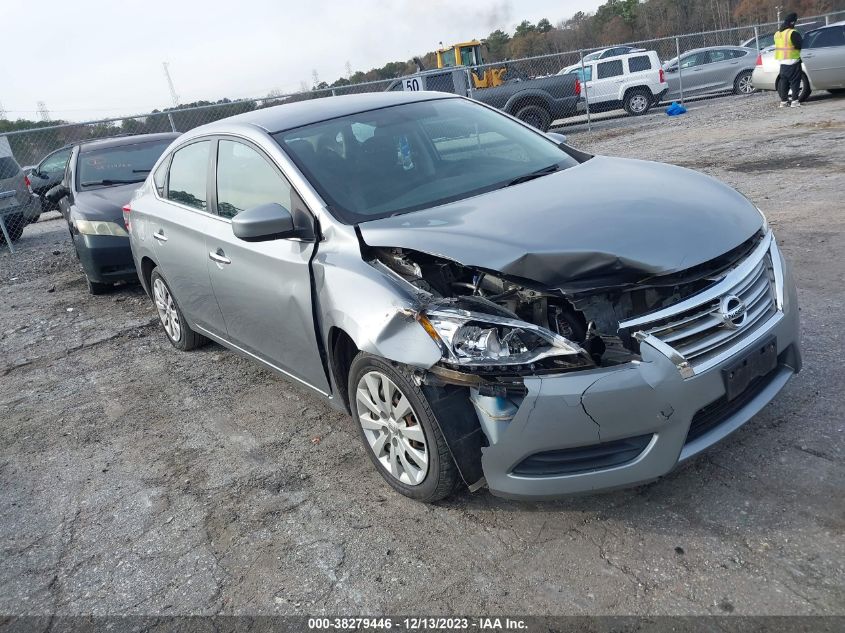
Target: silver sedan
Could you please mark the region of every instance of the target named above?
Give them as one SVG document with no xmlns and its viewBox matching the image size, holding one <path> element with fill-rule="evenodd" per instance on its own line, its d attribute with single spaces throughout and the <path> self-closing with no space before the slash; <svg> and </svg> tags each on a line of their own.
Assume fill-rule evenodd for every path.
<svg viewBox="0 0 845 633">
<path fill-rule="evenodd" d="M 718 46 L 691 50 L 682 54 L 679 61 L 677 57 L 665 63 L 663 67 L 665 72 L 669 90 L 665 98 L 672 100 L 680 97 L 682 87 L 684 97 L 732 91 L 736 94 L 750 94 L 754 89 L 751 78 L 755 65 L 757 54 L 756 49 L 731 46 Z"/>
<path fill-rule="evenodd" d="M 256 111 L 193 129 L 173 143 L 124 213 L 139 276 L 156 307 L 167 338 L 180 351 L 213 340 L 306 387 L 351 417 L 374 468 L 398 492 L 421 501 L 440 500 L 462 484 L 508 497 L 541 499 L 630 485 L 654 479 L 734 432 L 767 404 L 801 367 L 797 297 L 790 271 L 761 212 L 740 193 L 705 175 L 670 165 L 589 155 L 478 102 L 438 92 L 390 92 L 315 99 Z M 330 467 L 344 469 L 344 453 Z"/>
</svg>

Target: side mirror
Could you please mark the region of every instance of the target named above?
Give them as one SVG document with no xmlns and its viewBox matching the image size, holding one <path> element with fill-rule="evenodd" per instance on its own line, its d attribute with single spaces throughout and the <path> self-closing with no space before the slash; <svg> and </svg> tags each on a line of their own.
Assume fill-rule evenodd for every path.
<svg viewBox="0 0 845 633">
<path fill-rule="evenodd" d="M 295 236 L 298 232 L 295 227 L 293 217 L 290 211 L 278 203 L 269 203 L 243 211 L 232 219 L 232 229 L 235 236 L 240 239 L 251 242 L 267 241 Z"/>
<path fill-rule="evenodd" d="M 545 135 L 558 144 L 566 144 L 567 140 L 567 136 L 566 135 L 554 132 L 549 132 Z"/>
<path fill-rule="evenodd" d="M 677 66 L 673 66 L 665 69 L 665 72 L 669 73 L 673 73 L 677 72 L 678 68 Z"/>
<path fill-rule="evenodd" d="M 50 203 L 56 204 L 63 198 L 69 194 L 69 189 L 62 184 L 58 184 L 46 192 L 45 196 Z"/>
</svg>

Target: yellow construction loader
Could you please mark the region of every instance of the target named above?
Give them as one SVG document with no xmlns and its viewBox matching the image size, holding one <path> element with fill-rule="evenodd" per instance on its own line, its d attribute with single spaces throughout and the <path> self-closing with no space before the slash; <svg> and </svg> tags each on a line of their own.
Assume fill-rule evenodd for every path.
<svg viewBox="0 0 845 633">
<path fill-rule="evenodd" d="M 482 49 L 486 48 L 484 44 L 476 40 L 455 44 L 450 47 L 441 47 L 436 51 L 437 63 L 438 68 L 446 68 L 460 66 L 472 67 L 471 73 L 474 86 L 477 89 L 499 86 L 504 83 L 504 78 L 507 68 L 487 68 L 482 70 L 480 77 L 478 74 L 479 70 L 477 67 L 484 64 Z"/>
</svg>

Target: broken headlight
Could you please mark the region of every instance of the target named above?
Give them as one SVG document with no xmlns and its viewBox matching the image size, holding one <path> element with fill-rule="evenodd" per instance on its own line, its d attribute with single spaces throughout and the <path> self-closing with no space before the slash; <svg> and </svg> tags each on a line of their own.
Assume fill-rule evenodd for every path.
<svg viewBox="0 0 845 633">
<path fill-rule="evenodd" d="M 546 329 L 523 321 L 461 310 L 438 309 L 421 313 L 418 318 L 421 324 L 440 347 L 445 362 L 467 367 L 489 367 L 523 365 L 530 366 L 540 361 L 557 357 L 567 357 L 579 364 L 578 356 L 588 358 L 583 349 L 569 340 Z"/>
</svg>

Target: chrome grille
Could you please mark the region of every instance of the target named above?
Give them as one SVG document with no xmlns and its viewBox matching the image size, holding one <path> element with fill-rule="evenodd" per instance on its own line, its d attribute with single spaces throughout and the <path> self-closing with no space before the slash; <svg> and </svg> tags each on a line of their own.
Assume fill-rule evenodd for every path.
<svg viewBox="0 0 845 633">
<path fill-rule="evenodd" d="M 640 339 L 655 338 L 682 356 L 684 361 L 694 370 L 710 364 L 725 351 L 758 333 L 761 327 L 778 312 L 777 285 L 780 276 L 773 265 L 774 241 L 768 236 L 751 254 L 725 275 L 723 279 L 704 291 L 668 308 L 621 323 L 620 327 Z M 739 305 L 735 298 L 739 299 L 745 307 L 745 316 L 732 321 L 726 314 L 725 301 L 733 301 L 733 305 Z"/>
</svg>

